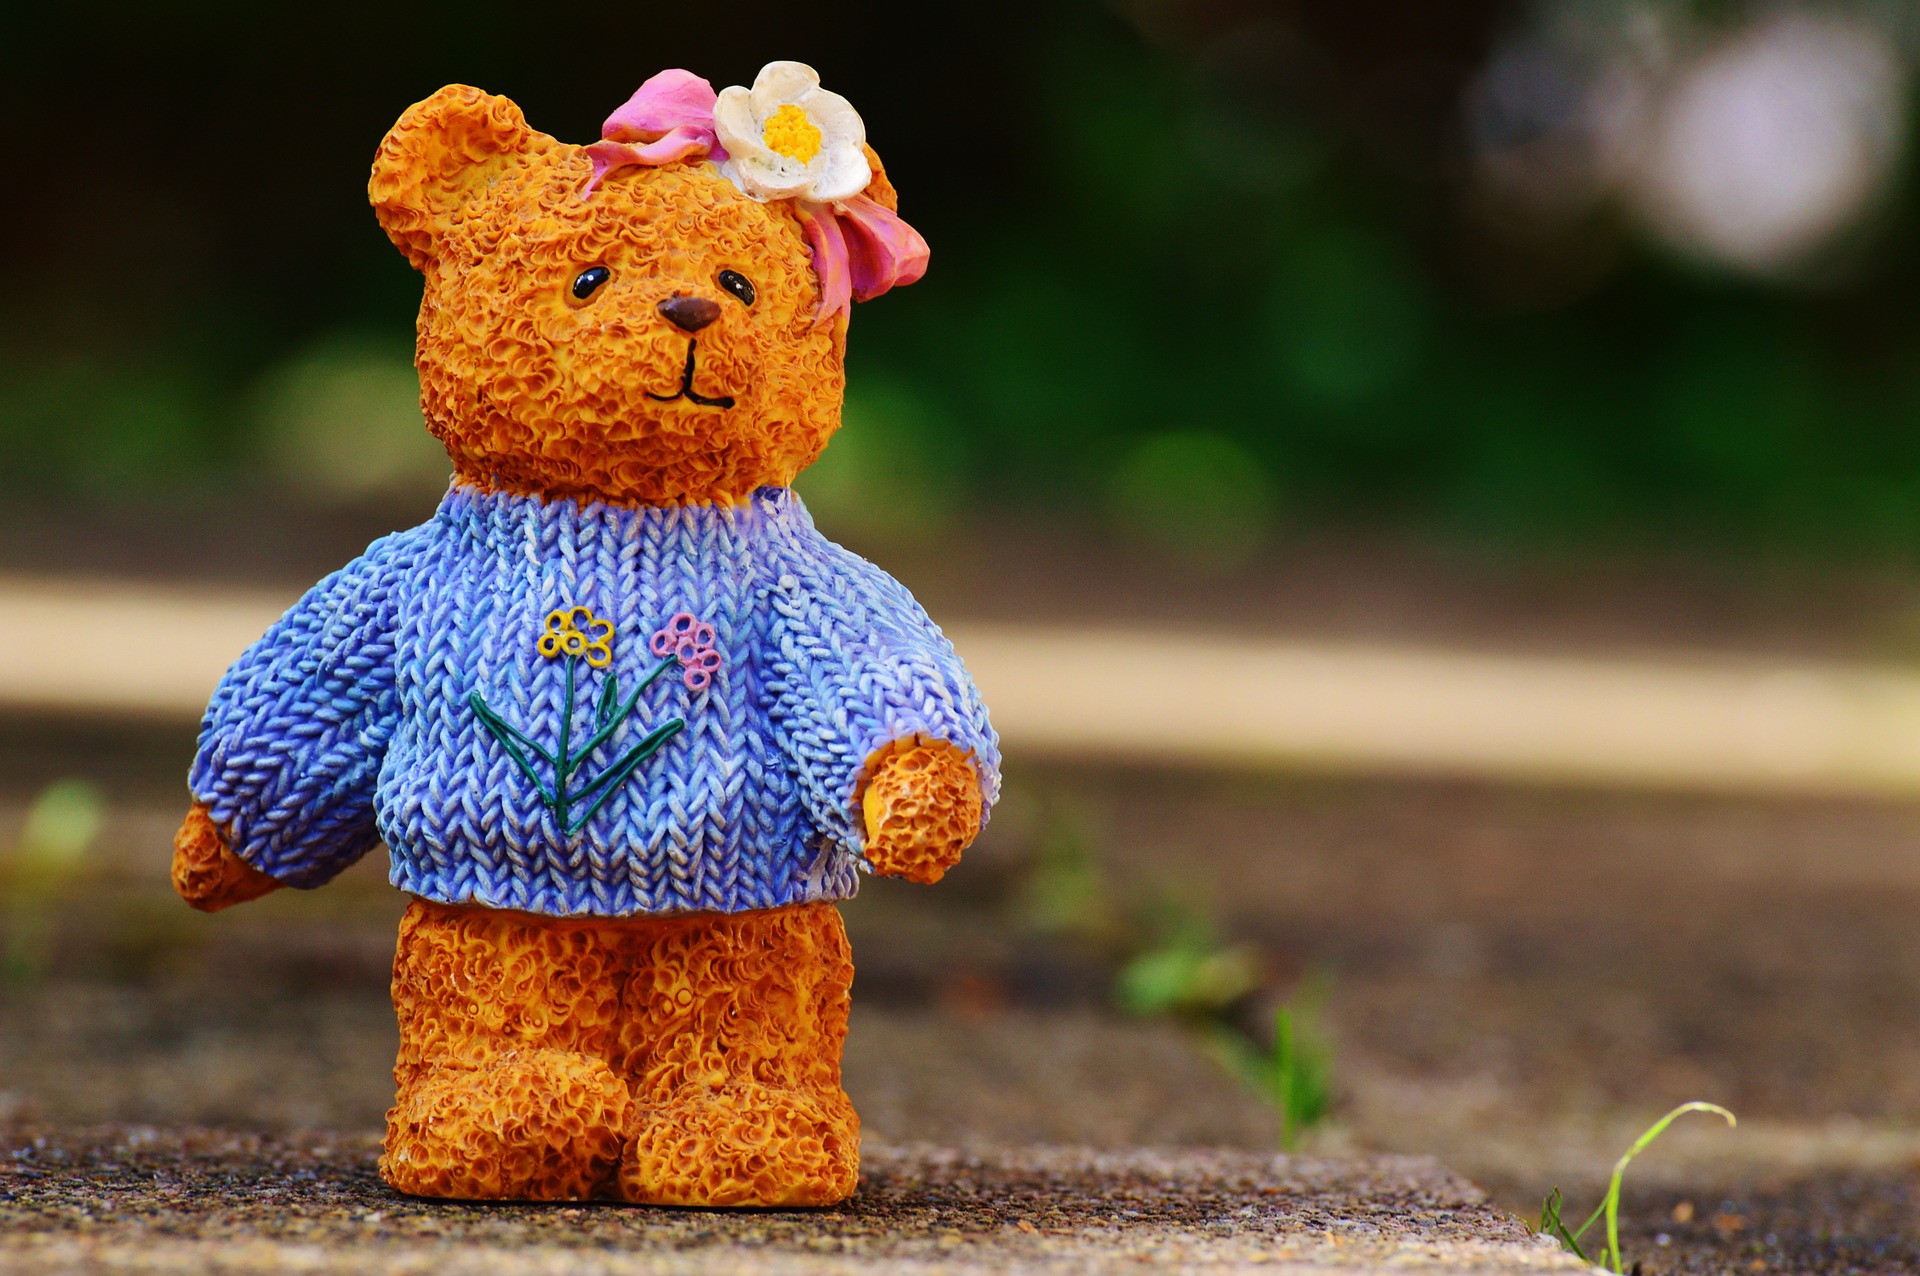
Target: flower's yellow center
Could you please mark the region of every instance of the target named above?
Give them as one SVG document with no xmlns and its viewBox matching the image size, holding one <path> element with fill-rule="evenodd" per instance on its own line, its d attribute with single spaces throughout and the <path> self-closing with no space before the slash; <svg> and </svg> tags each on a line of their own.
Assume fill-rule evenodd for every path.
<svg viewBox="0 0 1920 1276">
<path fill-rule="evenodd" d="M 763 140 L 768 149 L 806 165 L 821 151 L 823 132 L 809 120 L 805 112 L 794 103 L 781 106 L 767 121 L 763 133 Z"/>
</svg>

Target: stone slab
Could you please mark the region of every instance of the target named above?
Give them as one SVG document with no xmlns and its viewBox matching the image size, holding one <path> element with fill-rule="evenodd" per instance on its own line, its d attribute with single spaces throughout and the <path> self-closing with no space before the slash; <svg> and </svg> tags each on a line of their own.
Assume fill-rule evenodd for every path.
<svg viewBox="0 0 1920 1276">
<path fill-rule="evenodd" d="M 0 1137 L 0 1272 L 419 1274 L 578 1273 L 611 1276 L 647 1273 L 1080 1273 L 1153 1270 L 1338 1274 L 1414 1270 L 1486 1274 L 1580 1270 L 1582 1266 L 1489 1205 L 1480 1191 L 1426 1158 L 1385 1157 L 1332 1160 L 1225 1151 L 1095 1151 L 1045 1147 L 964 1151 L 921 1145 L 867 1148 L 859 1195 L 836 1209 L 800 1211 L 688 1211 L 606 1205 L 462 1204 L 405 1198 L 383 1186 L 375 1172 L 376 1143 L 369 1137 L 320 1134 L 273 1136 L 118 1127 L 83 1131 L 23 1131 Z"/>
</svg>

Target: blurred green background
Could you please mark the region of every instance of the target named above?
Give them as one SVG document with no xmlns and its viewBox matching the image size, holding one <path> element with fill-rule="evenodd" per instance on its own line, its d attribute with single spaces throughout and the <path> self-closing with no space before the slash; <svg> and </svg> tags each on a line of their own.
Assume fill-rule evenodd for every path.
<svg viewBox="0 0 1920 1276">
<path fill-rule="evenodd" d="M 1813 5 L 1485 0 L 983 0 L 963 5 L 353 3 L 299 7 L 206 0 L 179 5 L 83 4 L 16 9 L 0 51 L 0 97 L 13 157 L 0 219 L 0 485 L 15 507 L 218 505 L 240 490 L 314 505 L 433 498 L 445 465 L 418 425 L 409 360 L 418 281 L 377 230 L 362 193 L 374 146 L 404 106 L 455 80 L 512 96 L 542 130 L 582 143 L 647 75 L 682 64 L 724 87 L 776 57 L 808 60 L 859 108 L 935 258 L 926 281 L 855 312 L 848 429 L 802 486 L 836 529 L 910 536 L 1007 509 L 1063 514 L 1206 564 L 1258 557 L 1296 527 L 1381 527 L 1551 551 L 1600 547 L 1908 560 L 1920 555 L 1920 377 L 1909 126 L 1920 13 L 1906 0 Z"/>
</svg>

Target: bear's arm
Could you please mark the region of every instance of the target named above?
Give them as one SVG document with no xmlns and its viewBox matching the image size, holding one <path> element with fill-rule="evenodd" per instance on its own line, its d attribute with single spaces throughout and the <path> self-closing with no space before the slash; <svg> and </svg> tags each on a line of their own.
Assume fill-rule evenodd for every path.
<svg viewBox="0 0 1920 1276">
<path fill-rule="evenodd" d="M 769 678 L 776 737 L 794 770 L 814 828 L 878 872 L 929 882 L 938 879 L 980 830 L 999 788 L 999 744 L 976 689 L 949 642 L 903 586 L 872 564 L 822 539 L 789 560 L 770 601 L 773 613 Z"/>
<path fill-rule="evenodd" d="M 204 912 L 215 912 L 277 890 L 282 883 L 247 864 L 231 851 L 203 804 L 195 803 L 175 836 L 171 876 L 176 892 L 191 906 Z"/>
<path fill-rule="evenodd" d="M 948 741 L 911 738 L 885 746 L 879 758 L 868 765 L 861 800 L 866 859 L 876 872 L 924 884 L 936 882 L 955 864 L 981 828 L 986 814 L 981 777 L 970 756 Z"/>
<path fill-rule="evenodd" d="M 175 887 L 195 907 L 214 908 L 256 897 L 277 885 L 316 887 L 340 873 L 376 844 L 372 794 L 398 714 L 394 640 L 399 599 L 424 528 L 377 541 L 361 558 L 317 584 L 225 673 L 207 709 L 189 782 L 194 804 L 175 842 Z"/>
</svg>

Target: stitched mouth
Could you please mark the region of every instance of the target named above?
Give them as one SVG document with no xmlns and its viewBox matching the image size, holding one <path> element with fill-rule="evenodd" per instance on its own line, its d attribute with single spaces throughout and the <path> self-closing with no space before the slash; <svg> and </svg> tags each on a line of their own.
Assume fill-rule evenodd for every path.
<svg viewBox="0 0 1920 1276">
<path fill-rule="evenodd" d="M 671 402 L 684 398 L 697 405 L 725 410 L 734 406 L 736 400 L 731 396 L 717 396 L 711 397 L 700 394 L 693 389 L 693 380 L 695 371 L 697 342 L 690 337 L 686 360 L 678 389 L 672 395 L 663 395 L 647 392 L 647 397 L 659 402 Z"/>
</svg>

